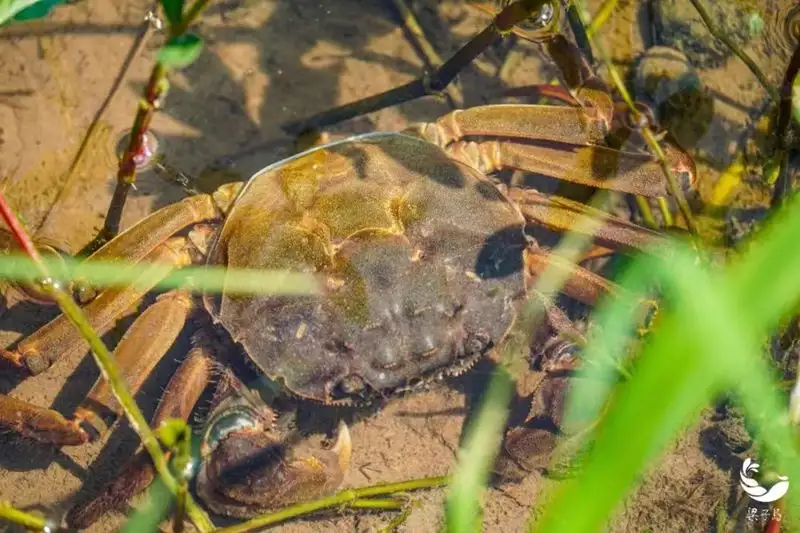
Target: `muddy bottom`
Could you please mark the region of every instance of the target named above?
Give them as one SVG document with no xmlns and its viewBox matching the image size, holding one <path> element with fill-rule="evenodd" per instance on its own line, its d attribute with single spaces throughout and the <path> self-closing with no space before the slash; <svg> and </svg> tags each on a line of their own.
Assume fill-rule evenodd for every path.
<svg viewBox="0 0 800 533">
<path fill-rule="evenodd" d="M 344 0 L 335 3 L 228 0 L 212 4 L 198 29 L 208 45 L 197 62 L 173 76 L 164 111 L 156 116 L 153 127 L 163 152 L 163 170 L 143 172 L 124 212 L 123 226 L 187 195 L 175 177 L 188 177 L 195 188 L 209 190 L 222 182 L 245 179 L 258 169 L 292 154 L 292 140 L 280 131 L 281 124 L 406 83 L 422 73 L 425 65 L 406 37 L 391 4 L 366 0 Z M 3 189 L 31 232 L 57 241 L 74 253 L 89 241 L 100 226 L 113 189 L 115 146 L 130 126 L 137 101 L 163 37 L 157 30 L 149 36 L 100 120 L 74 172 L 67 171 L 88 126 L 106 98 L 140 27 L 148 1 L 92 0 L 61 7 L 45 20 L 0 29 L 0 177 Z M 642 472 L 641 485 L 608 524 L 611 531 L 707 531 L 713 529 L 718 508 L 732 512 L 740 493 L 736 476 L 743 457 L 739 419 L 723 411 L 710 411 L 680 437 L 652 472 Z M 469 378 L 400 399 L 351 427 L 355 452 L 345 488 L 445 474 L 454 466 L 465 416 L 489 368 L 480 364 Z M 5 433 L 0 436 L 0 499 L 25 509 L 41 509 L 57 518 L 112 477 L 137 447 L 136 436 L 124 424 L 99 442 L 84 446 L 56 449 Z M 705 133 L 691 147 L 701 169 L 701 198 L 707 198 L 717 177 L 743 143 L 764 102 L 765 92 L 735 57 L 698 73 L 715 98 L 714 116 Z M 458 78 L 465 106 L 502 101 L 502 90 L 552 80 L 553 70 L 530 43 L 519 42 L 513 62 L 498 75 L 509 47 L 496 45 Z M 43 374 L 23 381 L 6 368 L 0 376 L 0 391 L 70 415 L 99 374 L 86 353 L 67 354 Z M 484 531 L 520 531 L 556 480 L 534 472 L 521 481 L 490 489 L 485 502 Z M 422 24 L 440 54 L 446 57 L 489 22 L 486 16 L 458 1 L 414 3 Z M 432 120 L 452 109 L 445 99 L 425 98 L 330 128 L 333 139 L 374 130 L 396 131 L 413 122 Z M 624 1 L 604 31 L 617 63 L 629 66 L 650 40 L 640 26 L 643 6 Z M 278 526 L 274 531 L 378 531 L 394 518 L 389 513 L 335 512 Z M 50 309 L 12 302 L 0 319 L 3 346 L 31 332 L 55 315 Z M 443 490 L 428 490 L 413 494 L 415 505 L 399 531 L 432 532 L 441 530 Z M 178 341 L 137 398 L 149 417 L 164 385 L 190 346 L 185 336 Z M 779 80 L 786 60 L 755 44 L 749 48 L 772 80 Z M 109 513 L 92 531 L 116 530 L 125 514 Z M 746 207 L 762 205 L 768 196 L 757 186 L 746 191 Z M 132 320 L 134 308 L 105 338 L 112 346 Z"/>
</svg>

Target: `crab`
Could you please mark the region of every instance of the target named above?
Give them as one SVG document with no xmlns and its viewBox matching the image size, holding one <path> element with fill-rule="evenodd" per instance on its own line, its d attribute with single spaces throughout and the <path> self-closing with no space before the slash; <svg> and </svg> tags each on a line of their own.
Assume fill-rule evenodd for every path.
<svg viewBox="0 0 800 533">
<path fill-rule="evenodd" d="M 604 224 L 592 235 L 602 249 L 644 249 L 665 236 L 581 204 L 526 188 L 502 186 L 489 176 L 504 168 L 515 168 L 593 187 L 653 197 L 669 196 L 659 162 L 647 152 L 615 150 L 601 143 L 611 123 L 610 109 L 581 96 L 602 86 L 593 76 L 571 87 L 582 107 L 526 105 L 482 106 L 454 112 L 399 133 L 370 133 L 315 147 L 262 169 L 243 184 L 226 184 L 212 194 L 198 194 L 156 211 L 104 245 L 90 258 L 173 265 L 204 264 L 230 268 L 285 269 L 309 274 L 318 281 L 318 293 L 311 296 L 275 296 L 209 293 L 194 296 L 181 291 L 165 292 L 137 318 L 115 349 L 115 359 L 135 392 L 189 320 L 196 325 L 193 347 L 167 385 L 153 421 L 155 427 L 171 416 L 187 420 L 203 392 L 213 386 L 213 398 L 206 422 L 196 491 L 208 507 L 218 514 L 243 517 L 333 491 L 340 485 L 351 459 L 352 445 L 347 425 L 340 424 L 334 445 L 321 447 L 286 444 L 275 425 L 275 407 L 247 387 L 254 377 L 266 377 L 295 401 L 332 405 L 378 402 L 442 378 L 466 372 L 480 359 L 497 353 L 526 300 L 540 297 L 531 284 L 548 264 L 570 269 L 571 277 L 562 290 L 568 296 L 589 304 L 617 289 L 612 282 L 578 265 L 563 265 L 525 232 L 531 224 L 568 231 L 583 214 L 601 217 Z M 577 363 L 579 331 L 556 305 L 543 299 L 547 317 L 530 356 L 531 369 L 546 375 L 531 396 L 531 411 L 524 423 L 507 431 L 503 456 L 513 463 L 536 465 L 552 451 L 561 423 L 561 404 L 569 372 Z M 5 396 L 0 396 L 0 423 L 27 437 L 58 445 L 77 445 L 99 438 L 122 413 L 105 381 L 100 379 L 71 417 Z M 60 357 L 83 347 L 82 339 L 61 315 L 1 355 L 10 363 L 34 375 L 43 372 Z M 142 451 L 98 497 L 71 512 L 68 521 L 81 528 L 146 487 L 155 474 Z M 150 283 L 99 292 L 84 285 L 78 294 L 91 323 L 101 332 L 151 288 L 156 280 L 149 274 Z M 668 161 L 687 189 L 695 184 L 692 160 L 676 147 L 667 147 Z"/>
</svg>

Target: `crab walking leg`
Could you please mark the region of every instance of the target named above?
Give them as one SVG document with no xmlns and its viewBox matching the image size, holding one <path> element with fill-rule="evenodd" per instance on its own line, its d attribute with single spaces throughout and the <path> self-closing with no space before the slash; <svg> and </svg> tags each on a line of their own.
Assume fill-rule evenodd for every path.
<svg viewBox="0 0 800 533">
<path fill-rule="evenodd" d="M 136 393 L 164 354 L 173 344 L 185 324 L 192 306 L 192 300 L 186 293 L 174 291 L 161 296 L 138 317 L 119 343 L 114 352 L 114 357 L 132 392 Z M 112 392 L 107 381 L 101 376 L 75 412 L 74 417 L 90 435 L 92 440 L 105 433 L 122 413 L 122 409 Z"/>
<path fill-rule="evenodd" d="M 539 381 L 535 391 L 530 396 L 530 411 L 522 426 L 509 428 L 504 439 L 502 452 L 498 456 L 494 469 L 495 473 L 506 479 L 519 479 L 535 470 L 547 468 L 553 459 L 553 455 L 563 431 L 562 426 L 567 393 L 572 379 L 561 372 L 554 375 L 547 375 Z"/>
<path fill-rule="evenodd" d="M 549 141 L 567 144 L 583 145 L 603 142 L 606 132 L 604 123 L 590 119 L 585 110 L 579 107 L 521 104 L 497 104 L 481 106 L 450 112 L 434 122 L 416 124 L 409 127 L 407 133 L 417 135 L 444 148 L 450 144 L 467 136 L 486 136 Z"/>
<path fill-rule="evenodd" d="M 546 195 L 532 189 L 510 188 L 507 196 L 518 205 L 524 217 L 529 221 L 555 231 L 568 232 L 579 226 L 580 219 L 587 216 L 604 222 L 592 235 L 595 241 L 612 249 L 631 248 L 642 250 L 666 243 L 667 238 L 660 234 L 632 223 L 624 219 L 609 214 L 601 210 L 562 197 Z"/>
<path fill-rule="evenodd" d="M 528 274 L 535 278 L 540 275 L 550 266 L 569 272 L 570 276 L 562 287 L 561 292 L 572 298 L 590 305 L 595 304 L 602 296 L 619 294 L 620 289 L 617 285 L 603 277 L 587 269 L 574 264 L 548 252 L 534 248 L 524 251 L 524 262 Z"/>
<path fill-rule="evenodd" d="M 14 432 L 28 438 L 61 446 L 78 445 L 88 442 L 89 436 L 76 421 L 67 419 L 57 412 L 53 410 L 41 407 L 4 395 L 0 395 L 0 426 L 8 428 Z"/>
<path fill-rule="evenodd" d="M 142 274 L 134 285 L 124 288 L 107 290 L 83 308 L 91 326 L 102 334 L 112 326 L 115 319 L 133 304 L 139 300 L 173 269 L 190 264 L 192 260 L 191 247 L 184 237 L 171 239 L 157 247 L 144 261 L 151 264 L 143 267 Z M 25 366 L 31 374 L 38 374 L 50 367 L 58 358 L 86 348 L 86 343 L 66 317 L 61 315 L 38 330 L 19 344 L 14 351 L 2 350 L 0 355 L 17 366 Z"/>
<path fill-rule="evenodd" d="M 572 43 L 562 34 L 556 33 L 544 38 L 544 46 L 549 57 L 557 66 L 566 87 L 591 119 L 603 125 L 608 131 L 614 112 L 614 104 L 607 87 L 594 72 L 579 48 Z"/>
<path fill-rule="evenodd" d="M 152 427 L 157 427 L 166 420 L 172 418 L 187 420 L 199 399 L 211 380 L 214 364 L 213 355 L 203 335 L 201 342 L 197 342 L 196 334 L 194 346 L 169 382 L 158 406 L 152 422 Z M 101 493 L 84 504 L 73 507 L 67 516 L 67 524 L 77 529 L 84 529 L 90 526 L 109 510 L 120 507 L 131 498 L 147 488 L 155 477 L 155 470 L 146 451 L 140 450 L 127 464 L 121 473 L 103 489 Z"/>
<path fill-rule="evenodd" d="M 188 197 L 176 203 L 168 205 L 154 212 L 118 235 L 90 256 L 88 260 L 123 260 L 129 262 L 137 262 L 142 259 L 160 244 L 181 230 L 193 224 L 214 219 L 219 217 L 219 212 L 211 195 L 203 194 Z"/>
<path fill-rule="evenodd" d="M 509 140 L 499 141 L 467 142 L 461 141 L 449 145 L 446 150 L 454 158 L 471 165 L 485 173 L 489 173 L 508 168 L 531 172 L 586 186 L 655 198 L 669 196 L 666 180 L 660 162 L 649 154 L 619 151 L 608 147 L 585 145 L 563 145 L 559 146 L 537 145 Z M 684 190 L 691 189 L 694 184 L 693 165 L 689 166 L 683 152 L 666 145 L 665 153 Z"/>
<path fill-rule="evenodd" d="M 91 255 L 88 260 L 118 261 L 128 263 L 137 263 L 151 253 L 154 249 L 179 231 L 191 225 L 219 218 L 220 214 L 215 197 L 203 194 L 186 198 L 177 203 L 168 205 L 156 211 L 118 235 Z M 79 280 L 79 302 L 85 304 L 97 295 L 89 286 L 87 282 Z"/>
<path fill-rule="evenodd" d="M 106 431 L 121 413 L 121 409 L 109 387 L 107 381 L 101 376 L 86 398 L 76 410 L 74 417 L 70 420 L 63 417 L 60 413 L 5 396 L 0 396 L 0 425 L 8 427 L 25 437 L 60 446 L 82 444 L 98 437 Z M 124 336 L 114 353 L 114 357 L 132 392 L 137 392 L 152 369 L 173 342 L 182 328 L 191 308 L 191 300 L 185 294 L 174 292 L 161 296 L 155 304 L 146 309 Z"/>
<path fill-rule="evenodd" d="M 546 0 L 520 0 L 506 6 L 492 21 L 486 28 L 468 42 L 436 70 L 406 84 L 376 95 L 296 121 L 282 125 L 283 131 L 291 135 L 297 135 L 307 130 L 323 128 L 347 120 L 424 96 L 438 94 L 447 87 L 458 74 L 495 42 L 513 30 L 514 26 L 533 16 L 550 3 Z"/>
</svg>

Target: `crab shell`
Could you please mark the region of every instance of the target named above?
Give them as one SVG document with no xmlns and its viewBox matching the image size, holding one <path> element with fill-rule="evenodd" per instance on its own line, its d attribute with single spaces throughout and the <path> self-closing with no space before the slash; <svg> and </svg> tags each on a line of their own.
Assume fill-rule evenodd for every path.
<svg viewBox="0 0 800 533">
<path fill-rule="evenodd" d="M 518 300 L 526 293 L 522 265 L 524 219 L 515 206 L 480 172 L 451 158 L 438 146 L 408 135 L 380 133 L 361 136 L 322 146 L 271 165 L 252 177 L 240 192 L 210 250 L 208 264 L 237 268 L 287 269 L 317 275 L 323 292 L 312 297 L 205 294 L 205 306 L 215 321 L 223 326 L 263 373 L 298 396 L 325 403 L 383 395 L 441 375 L 462 372 L 505 336 L 516 316 Z"/>
</svg>

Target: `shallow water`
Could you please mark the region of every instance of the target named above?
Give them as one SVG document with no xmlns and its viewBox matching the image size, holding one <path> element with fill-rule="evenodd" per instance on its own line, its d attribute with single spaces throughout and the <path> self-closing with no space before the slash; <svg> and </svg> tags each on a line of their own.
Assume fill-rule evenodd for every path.
<svg viewBox="0 0 800 533">
<path fill-rule="evenodd" d="M 280 124 L 406 83 L 420 74 L 424 66 L 388 5 L 362 0 L 344 0 L 330 7 L 306 1 L 235 1 L 213 4 L 198 29 L 209 44 L 198 62 L 173 77 L 165 111 L 153 123 L 168 167 L 192 178 L 205 191 L 224 181 L 246 178 L 258 169 L 291 154 L 293 140 L 281 133 Z M 66 249 L 77 252 L 99 228 L 113 189 L 114 147 L 131 123 L 137 97 L 147 78 L 161 37 L 156 33 L 145 44 L 103 116 L 80 165 L 70 175 L 67 170 L 87 128 L 109 90 L 150 2 L 99 0 L 61 7 L 45 20 L 9 26 L 0 30 L 0 177 L 4 190 L 32 233 L 61 242 Z M 740 458 L 736 455 L 737 419 L 706 414 L 671 450 L 610 525 L 612 531 L 701 531 L 710 528 L 718 501 L 733 506 Z M 356 486 L 445 473 L 454 462 L 472 383 L 466 379 L 457 386 L 406 397 L 354 426 L 355 461 L 344 484 Z M 0 436 L 0 498 L 23 508 L 45 509 L 58 515 L 110 478 L 137 445 L 127 427 L 92 445 L 58 450 L 5 434 Z M 747 146 L 755 121 L 765 110 L 766 92 L 740 60 L 732 57 L 697 71 L 700 79 L 713 98 L 715 110 L 705 133 L 690 147 L 701 172 L 700 198 L 707 200 L 719 173 Z M 7 373 L 0 377 L 1 391 L 69 415 L 98 375 L 91 358 L 75 355 L 59 361 L 48 372 L 20 383 Z M 459 77 L 467 106 L 498 100 L 502 89 L 547 81 L 553 72 L 531 45 L 518 44 L 519 61 L 503 80 L 497 77 L 504 49 L 496 46 Z M 446 57 L 487 22 L 487 17 L 457 1 L 417 3 L 420 20 L 442 56 Z M 522 531 L 530 506 L 552 482 L 535 472 L 522 482 L 491 490 L 486 505 L 485 530 Z M 762 9 L 763 27 L 744 47 L 774 84 L 780 83 L 790 51 L 782 25 L 792 1 L 784 0 Z M 629 66 L 653 40 L 647 28 L 645 5 L 624 1 L 602 32 L 615 63 Z M 394 131 L 416 121 L 428 121 L 450 110 L 446 102 L 430 98 L 401 105 L 330 129 L 334 139 L 375 129 Z M 158 208 L 183 198 L 186 193 L 173 180 L 151 170 L 141 175 L 122 218 L 126 226 Z M 390 515 L 346 513 L 277 527 L 278 531 L 372 531 L 389 523 Z M 53 313 L 28 305 L 16 305 L 0 318 L 4 346 L 45 322 Z M 416 495 L 421 501 L 400 531 L 438 531 L 443 492 L 431 491 Z M 149 415 L 166 380 L 189 346 L 184 337 L 172 349 L 138 399 Z M 764 204 L 770 195 L 755 173 L 733 201 L 746 209 Z M 112 530 L 120 524 L 124 515 L 111 513 L 92 530 Z M 127 316 L 108 337 L 113 344 L 131 319 Z M 752 170 L 758 171 L 759 148 L 754 147 Z M 737 8 L 751 14 L 760 9 L 743 4 Z"/>
</svg>

